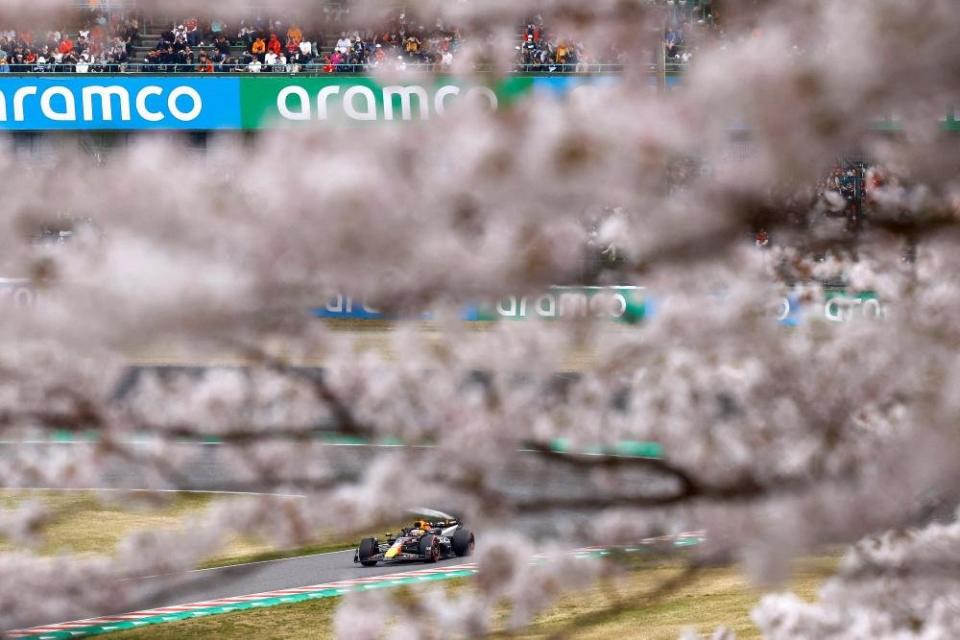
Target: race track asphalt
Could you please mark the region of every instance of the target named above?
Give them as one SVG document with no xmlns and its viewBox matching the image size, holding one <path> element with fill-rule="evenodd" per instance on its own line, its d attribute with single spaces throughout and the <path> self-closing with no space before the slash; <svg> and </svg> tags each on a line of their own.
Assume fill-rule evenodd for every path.
<svg viewBox="0 0 960 640">
<path fill-rule="evenodd" d="M 136 581 L 137 609 L 147 609 L 252 594 L 279 589 L 303 587 L 324 583 L 431 568 L 463 564 L 464 558 L 452 558 L 433 564 L 415 562 L 364 567 L 353 563 L 354 550 L 347 550 L 306 556 L 188 572 L 179 576 L 162 576 Z M 124 611 L 108 612 L 116 615 Z"/>
</svg>

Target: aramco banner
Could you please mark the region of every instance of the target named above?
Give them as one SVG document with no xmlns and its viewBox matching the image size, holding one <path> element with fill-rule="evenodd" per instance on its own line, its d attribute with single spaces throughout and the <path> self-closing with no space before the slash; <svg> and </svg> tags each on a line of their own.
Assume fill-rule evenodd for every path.
<svg viewBox="0 0 960 640">
<path fill-rule="evenodd" d="M 658 297 L 645 288 L 636 286 L 584 287 L 555 286 L 538 295 L 508 295 L 491 302 L 466 305 L 461 312 L 461 319 L 471 322 L 482 322 L 504 320 L 598 318 L 633 324 L 648 320 L 656 315 Z M 813 301 L 793 292 L 777 300 L 770 313 L 782 325 L 795 326 L 808 321 L 825 321 L 829 323 L 841 323 L 853 320 L 879 320 L 885 318 L 886 310 L 874 292 L 850 292 L 840 289 L 826 289 L 821 301 Z M 342 295 L 334 295 L 322 306 L 313 309 L 313 316 L 326 319 L 375 320 L 399 320 L 405 317 L 387 313 L 361 299 Z M 711 300 L 712 304 L 723 304 L 723 295 Z M 425 314 L 415 319 L 428 320 L 431 315 Z"/>
<path fill-rule="evenodd" d="M 93 130 L 189 130 L 194 131 L 256 129 L 336 123 L 350 125 L 387 121 L 421 121 L 439 118 L 458 101 L 472 100 L 496 110 L 532 93 L 562 97 L 574 91 L 616 84 L 618 76 L 524 75 L 509 76 L 494 83 L 464 83 L 462 79 L 440 76 L 428 81 L 381 83 L 371 77 L 333 74 L 320 76 L 256 74 L 193 75 L 187 74 L 88 74 L 71 75 L 37 74 L 0 74 L 0 131 Z M 943 130 L 960 132 L 960 108 L 950 107 L 940 119 Z M 873 121 L 876 129 L 899 130 L 902 125 L 895 115 Z M 679 76 L 668 76 L 668 89 L 680 84 Z"/>
<path fill-rule="evenodd" d="M 499 109 L 533 92 L 562 96 L 577 89 L 616 82 L 615 76 L 568 77 L 511 76 L 492 84 L 471 84 L 449 77 L 436 77 L 430 81 L 382 83 L 365 76 L 204 75 L 161 74 L 65 76 L 29 74 L 0 76 L 0 130 L 42 131 L 47 130 L 231 130 L 314 125 L 327 122 L 352 125 L 382 121 L 422 121 L 441 117 L 456 101 L 471 100 L 491 109 Z"/>
<path fill-rule="evenodd" d="M 587 318 L 607 319 L 632 324 L 651 319 L 656 314 L 657 300 L 646 288 L 638 286 L 554 286 L 537 295 L 507 295 L 496 300 L 466 305 L 461 311 L 461 319 L 471 322 L 538 319 L 548 320 Z M 854 320 L 879 320 L 885 317 L 886 309 L 873 291 L 850 292 L 840 289 L 825 289 L 823 299 L 816 303 L 793 292 L 779 299 L 770 312 L 782 325 L 795 326 L 807 321 L 816 320 L 838 323 Z M 403 317 L 380 310 L 361 299 L 342 295 L 333 295 L 321 306 L 311 309 L 315 317 L 327 319 L 374 320 L 397 320 Z M 29 280 L 17 278 L 0 278 L 0 312 L 34 309 L 42 305 L 42 298 Z M 413 320 L 429 320 L 430 314 L 425 314 Z M 722 295 L 712 302 L 722 302 Z"/>
<path fill-rule="evenodd" d="M 646 298 L 644 288 L 635 286 L 616 286 L 606 287 L 584 286 L 555 286 L 538 295 L 523 296 L 507 295 L 495 301 L 466 305 L 461 313 L 462 319 L 468 321 L 520 320 L 536 318 L 544 320 L 582 318 L 603 318 L 631 323 L 643 320 L 651 311 L 651 301 Z M 327 319 L 379 320 L 397 319 L 396 315 L 388 314 L 362 300 L 342 295 L 333 295 L 324 305 L 313 310 L 314 316 Z M 430 319 L 428 313 L 418 319 Z"/>
<path fill-rule="evenodd" d="M 33 74 L 0 77 L 0 130 L 142 130 L 159 129 L 210 130 L 239 128 L 241 120 L 241 105 L 239 101 L 239 79 L 226 77 L 181 78 L 174 75 L 156 76 L 63 76 Z"/>
</svg>

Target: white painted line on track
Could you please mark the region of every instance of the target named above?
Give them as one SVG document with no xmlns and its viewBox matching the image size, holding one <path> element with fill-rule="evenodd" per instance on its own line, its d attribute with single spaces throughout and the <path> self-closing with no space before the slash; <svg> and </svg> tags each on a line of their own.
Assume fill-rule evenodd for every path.
<svg viewBox="0 0 960 640">
<path fill-rule="evenodd" d="M 181 489 L 122 488 L 74 487 L 3 487 L 3 491 L 68 492 L 73 491 L 96 492 L 139 493 L 155 493 L 168 494 L 175 493 L 241 496 L 293 498 L 306 498 L 305 494 L 296 494 L 261 492 L 253 492 L 218 490 Z"/>
<path fill-rule="evenodd" d="M 434 445 L 415 444 L 411 445 L 399 443 L 348 443 L 319 441 L 314 444 L 330 447 L 379 448 L 409 448 L 426 449 L 435 448 Z M 6 446 L 21 445 L 80 445 L 87 446 L 100 444 L 95 440 L 0 440 L 0 445 Z M 183 442 L 178 441 L 169 444 L 196 446 L 223 446 L 223 442 L 194 441 Z M 155 445 L 160 439 L 135 440 L 125 440 L 124 444 L 137 445 Z"/>
</svg>

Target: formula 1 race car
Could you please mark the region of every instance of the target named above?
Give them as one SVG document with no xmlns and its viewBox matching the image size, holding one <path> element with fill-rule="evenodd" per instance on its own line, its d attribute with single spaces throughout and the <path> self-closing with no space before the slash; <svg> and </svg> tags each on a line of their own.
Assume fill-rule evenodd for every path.
<svg viewBox="0 0 960 640">
<path fill-rule="evenodd" d="M 464 527 L 460 519 L 445 513 L 428 509 L 417 509 L 416 513 L 429 519 L 418 520 L 410 527 L 402 528 L 398 534 L 386 533 L 383 540 L 375 538 L 363 538 L 355 552 L 354 561 L 368 568 L 382 562 L 421 561 L 432 563 L 445 558 L 469 556 L 473 551 L 475 542 L 473 533 Z"/>
</svg>

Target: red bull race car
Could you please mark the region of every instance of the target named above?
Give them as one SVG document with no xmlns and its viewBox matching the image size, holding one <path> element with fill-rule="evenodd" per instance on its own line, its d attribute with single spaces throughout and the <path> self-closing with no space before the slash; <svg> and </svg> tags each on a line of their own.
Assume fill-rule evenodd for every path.
<svg viewBox="0 0 960 640">
<path fill-rule="evenodd" d="M 421 561 L 431 563 L 450 557 L 463 557 L 471 555 L 474 549 L 475 539 L 473 533 L 464 527 L 460 519 L 445 513 L 428 509 L 419 509 L 415 512 L 424 518 L 416 521 L 412 526 L 401 529 L 397 534 L 387 533 L 382 540 L 377 538 L 365 538 L 361 540 L 354 557 L 354 562 L 366 567 L 371 567 L 383 562 Z"/>
</svg>

